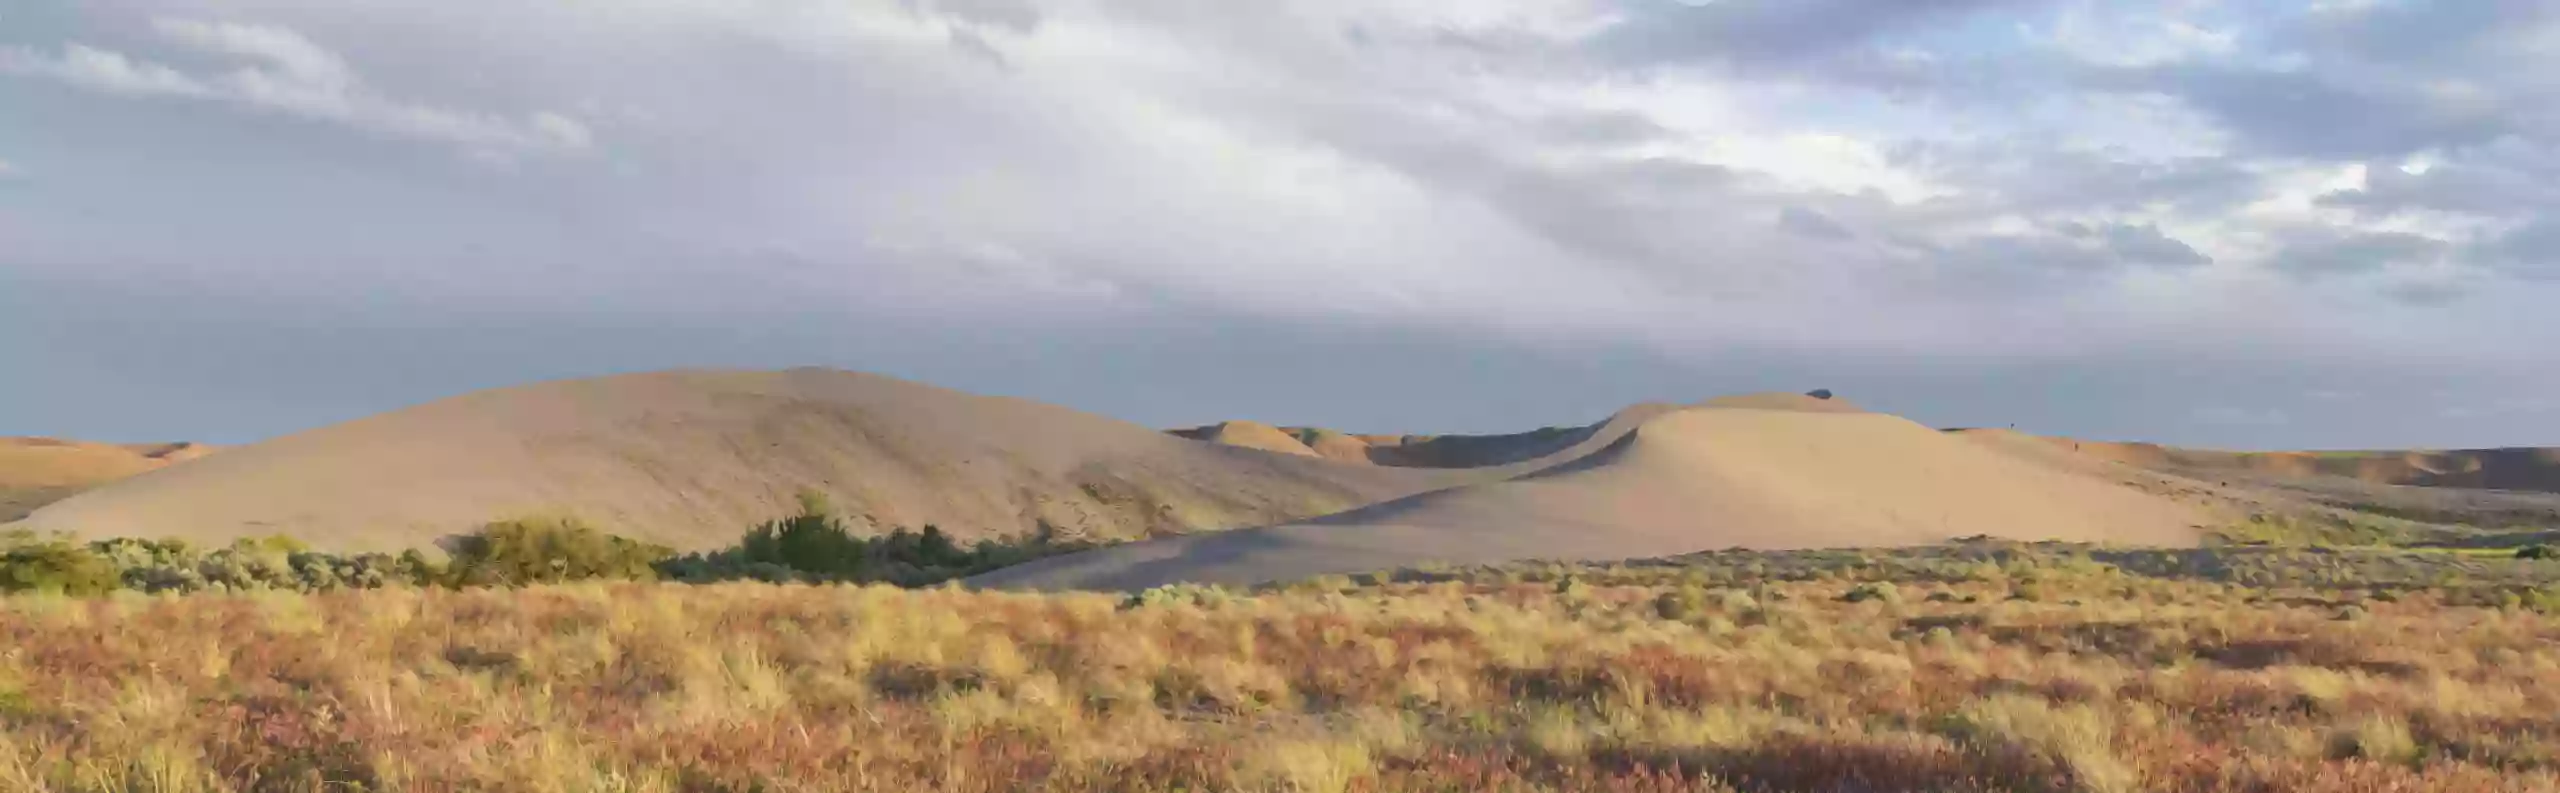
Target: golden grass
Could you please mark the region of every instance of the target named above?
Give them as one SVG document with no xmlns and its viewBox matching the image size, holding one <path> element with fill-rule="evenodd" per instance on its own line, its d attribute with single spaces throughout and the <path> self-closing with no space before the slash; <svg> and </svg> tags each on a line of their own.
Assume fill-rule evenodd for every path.
<svg viewBox="0 0 2560 793">
<path fill-rule="evenodd" d="M 2026 569 L 1904 580 L 1886 596 L 1856 575 L 1731 579 L 1677 566 L 1579 569 L 1567 583 L 1476 570 L 1403 583 L 1332 583 L 1253 595 L 1124 599 L 839 586 L 588 584 L 509 590 L 384 590 L 0 601 L 0 791 L 996 791 L 1001 790 L 1500 791 L 2516 791 L 2560 789 L 2560 619 L 2524 609 L 2463 605 L 2421 589 L 2378 600 L 2335 588 L 2254 589 L 2096 569 L 2039 568 L 2036 600 L 2014 599 Z"/>
</svg>

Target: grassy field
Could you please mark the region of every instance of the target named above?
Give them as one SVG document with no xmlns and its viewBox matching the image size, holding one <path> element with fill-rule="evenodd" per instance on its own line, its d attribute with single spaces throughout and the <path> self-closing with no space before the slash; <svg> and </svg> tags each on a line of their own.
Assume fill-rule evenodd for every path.
<svg viewBox="0 0 2560 793">
<path fill-rule="evenodd" d="M 510 589 L 412 589 L 5 598 L 0 612 L 0 791 L 705 791 L 958 790 L 2524 791 L 2560 789 L 2560 618 L 2543 614 L 2560 562 L 2433 554 L 2283 550 L 2127 551 L 1980 543 L 1909 552 L 1723 553 L 1634 565 L 1443 570 L 1312 581 L 1254 594 L 1171 588 L 1128 598 L 833 585 L 593 583 Z"/>
</svg>

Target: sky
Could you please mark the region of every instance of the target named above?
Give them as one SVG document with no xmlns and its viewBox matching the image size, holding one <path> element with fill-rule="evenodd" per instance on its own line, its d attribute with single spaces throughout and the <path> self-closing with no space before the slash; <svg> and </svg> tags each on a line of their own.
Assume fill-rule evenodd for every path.
<svg viewBox="0 0 2560 793">
<path fill-rule="evenodd" d="M 0 434 L 241 443 L 472 390 L 535 380 L 676 367 L 836 366 L 1048 401 L 1163 427 L 1243 417 L 1372 432 L 1492 432 L 1588 421 L 1635 401 L 1816 388 L 1927 423 L 2236 448 L 2560 446 L 2560 16 L 2552 2 L 1939 0 L 629 0 L 16 0 L 0 8 Z"/>
</svg>

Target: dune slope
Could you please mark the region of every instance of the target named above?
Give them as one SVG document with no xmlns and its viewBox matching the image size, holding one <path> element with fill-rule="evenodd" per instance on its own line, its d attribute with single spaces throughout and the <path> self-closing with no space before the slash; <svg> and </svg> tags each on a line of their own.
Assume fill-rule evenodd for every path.
<svg viewBox="0 0 2560 793">
<path fill-rule="evenodd" d="M 1310 521 L 1223 533 L 1160 539 L 1048 560 L 983 576 L 975 584 L 999 588 L 1134 589 L 1174 582 L 1250 583 L 1434 562 L 1485 563 L 1519 559 L 1598 560 L 1668 555 L 1726 547 L 1783 548 L 1922 544 L 1971 535 L 2175 545 L 2193 543 L 2206 517 L 2189 506 L 2151 496 L 2084 473 L 1996 450 L 1892 416 L 1777 399 L 1735 399 L 1655 415 L 1606 448 L 1574 461 L 1499 482 L 1429 493 Z"/>
<path fill-rule="evenodd" d="M 561 381 L 474 393 L 243 447 L 71 497 L 33 513 L 26 526 L 96 536 L 175 536 L 204 542 L 284 532 L 333 550 L 386 550 L 418 546 L 497 518 L 567 512 L 628 535 L 691 549 L 727 544 L 752 523 L 786 513 L 802 487 L 825 492 L 840 509 L 883 527 L 937 525 L 961 538 L 1027 532 L 1044 522 L 1070 533 L 1114 537 L 1274 523 L 1315 516 L 1457 483 L 1448 473 L 1355 466 L 1185 440 L 1133 424 L 1030 401 L 973 395 L 875 375 L 803 368 L 784 372 L 680 371 Z"/>
<path fill-rule="evenodd" d="M 213 448 L 193 443 L 137 444 L 114 444 L 36 437 L 0 438 L 0 523 L 16 520 L 41 507 L 101 485 L 209 454 Z"/>
</svg>

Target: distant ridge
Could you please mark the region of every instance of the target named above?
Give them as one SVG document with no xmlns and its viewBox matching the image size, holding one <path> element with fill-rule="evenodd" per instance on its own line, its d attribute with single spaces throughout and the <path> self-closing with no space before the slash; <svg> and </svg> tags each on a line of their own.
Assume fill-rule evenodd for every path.
<svg viewBox="0 0 2560 793">
<path fill-rule="evenodd" d="M 38 508 L 95 487 L 212 453 L 216 447 L 187 442 L 140 444 L 114 444 L 45 437 L 0 437 L 0 523 L 17 520 Z"/>
</svg>

